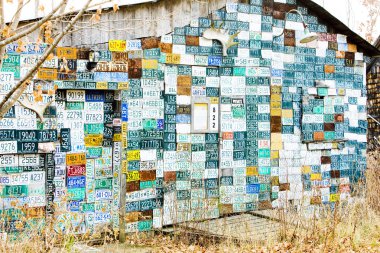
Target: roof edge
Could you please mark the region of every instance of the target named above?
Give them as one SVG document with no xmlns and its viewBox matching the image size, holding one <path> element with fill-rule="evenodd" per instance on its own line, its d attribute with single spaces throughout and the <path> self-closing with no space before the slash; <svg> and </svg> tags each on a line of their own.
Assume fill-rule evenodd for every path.
<svg viewBox="0 0 380 253">
<path fill-rule="evenodd" d="M 313 12 L 321 19 L 325 21 L 326 23 L 331 24 L 334 29 L 342 34 L 347 35 L 352 42 L 356 43 L 358 47 L 362 48 L 364 54 L 371 57 L 376 55 L 380 55 L 379 49 L 374 46 L 359 35 L 353 31 L 345 24 L 329 12 L 323 7 L 316 3 L 310 0 L 298 0 L 298 2 L 307 7 Z"/>
</svg>

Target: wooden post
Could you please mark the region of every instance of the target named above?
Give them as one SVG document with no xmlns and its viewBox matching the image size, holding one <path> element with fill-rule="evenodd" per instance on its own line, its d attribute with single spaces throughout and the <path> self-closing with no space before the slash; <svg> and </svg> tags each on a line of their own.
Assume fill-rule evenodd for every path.
<svg viewBox="0 0 380 253">
<path fill-rule="evenodd" d="M 119 214 L 120 224 L 120 228 L 119 241 L 120 243 L 124 243 L 126 240 L 125 220 L 126 208 L 126 175 L 125 173 L 121 173 L 120 180 L 120 205 L 119 209 L 120 215 Z"/>
</svg>

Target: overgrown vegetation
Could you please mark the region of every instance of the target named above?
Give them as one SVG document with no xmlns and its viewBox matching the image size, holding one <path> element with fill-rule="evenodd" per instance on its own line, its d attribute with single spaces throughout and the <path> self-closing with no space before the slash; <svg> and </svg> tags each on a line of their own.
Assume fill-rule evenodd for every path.
<svg viewBox="0 0 380 253">
<path fill-rule="evenodd" d="M 79 236 L 67 231 L 66 235 L 59 235 L 53 231 L 53 222 L 42 233 L 38 233 L 36 229 L 30 229 L 19 235 L 17 241 L 12 241 L 10 237 L 0 243 L 0 252 L 78 252 L 74 245 L 79 242 L 83 244 L 96 244 L 98 249 L 103 252 L 380 252 L 380 168 L 379 164 L 380 152 L 375 152 L 368 155 L 368 169 L 366 175 L 365 192 L 359 194 L 348 203 L 338 203 L 334 210 L 323 209 L 318 218 L 307 219 L 299 213 L 279 211 L 280 225 L 278 236 L 272 239 L 262 240 L 248 239 L 240 240 L 234 236 L 216 237 L 206 234 L 198 234 L 190 233 L 189 230 L 178 227 L 171 234 L 156 233 L 152 232 L 129 235 L 125 244 L 117 244 L 117 235 L 106 229 L 92 236 L 86 235 Z"/>
</svg>

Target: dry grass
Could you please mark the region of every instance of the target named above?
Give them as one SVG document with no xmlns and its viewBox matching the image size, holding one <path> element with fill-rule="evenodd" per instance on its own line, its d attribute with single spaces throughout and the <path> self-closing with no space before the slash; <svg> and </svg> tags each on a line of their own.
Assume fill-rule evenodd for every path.
<svg viewBox="0 0 380 253">
<path fill-rule="evenodd" d="M 379 164 L 380 152 L 369 154 L 368 163 L 368 169 L 366 175 L 366 187 L 360 187 L 361 191 L 350 203 L 339 203 L 334 210 L 322 209 L 317 218 L 308 219 L 298 213 L 282 210 L 277 212 L 281 220 L 278 239 L 261 241 L 249 240 L 240 240 L 230 237 L 226 238 L 212 237 L 205 234 L 195 235 L 185 230 L 177 229 L 174 234 L 166 235 L 152 232 L 129 235 L 126 244 L 112 243 L 116 237 L 110 236 L 101 237 L 100 233 L 95 234 L 95 238 L 101 238 L 103 246 L 97 248 L 102 252 L 214 252 L 380 252 L 380 168 Z M 0 252 L 76 252 L 74 245 L 77 241 L 87 241 L 94 238 L 87 235 L 78 238 L 70 233 L 64 236 L 59 236 L 51 232 L 53 228 L 49 227 L 41 233 L 37 233 L 33 228 L 22 235 L 17 243 L 8 240 L 0 242 Z"/>
</svg>

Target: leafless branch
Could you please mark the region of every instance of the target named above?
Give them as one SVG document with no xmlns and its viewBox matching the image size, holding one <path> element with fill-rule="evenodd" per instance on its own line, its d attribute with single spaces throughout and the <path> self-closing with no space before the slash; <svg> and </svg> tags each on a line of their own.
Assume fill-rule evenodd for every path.
<svg viewBox="0 0 380 253">
<path fill-rule="evenodd" d="M 26 88 L 29 80 L 35 73 L 42 64 L 54 50 L 58 44 L 67 33 L 72 29 L 74 25 L 79 19 L 84 14 L 92 0 L 87 0 L 86 4 L 80 11 L 71 21 L 48 48 L 41 57 L 33 68 L 21 79 L 3 99 L 0 104 L 0 120 L 16 102 L 20 97 Z"/>
<path fill-rule="evenodd" d="M 0 47 L 4 47 L 4 46 L 13 42 L 31 33 L 37 29 L 43 24 L 47 21 L 51 19 L 51 18 L 63 5 L 67 4 L 67 1 L 69 0 L 62 0 L 62 2 L 47 15 L 43 18 L 37 22 L 34 23 L 34 25 L 25 30 L 18 33 L 0 42 Z"/>
</svg>

